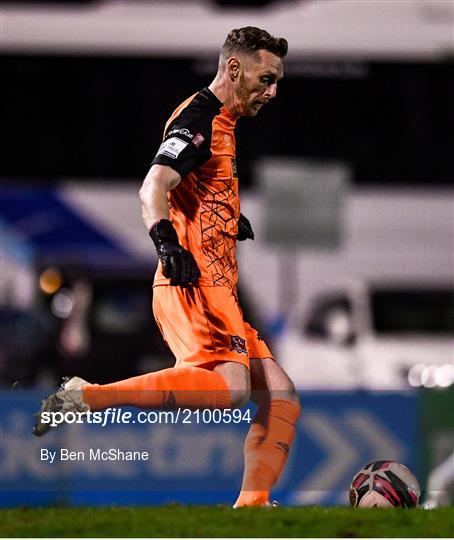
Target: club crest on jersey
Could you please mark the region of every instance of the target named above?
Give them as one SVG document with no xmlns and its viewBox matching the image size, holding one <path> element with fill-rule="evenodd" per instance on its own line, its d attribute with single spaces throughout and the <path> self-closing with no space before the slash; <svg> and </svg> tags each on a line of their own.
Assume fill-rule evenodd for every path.
<svg viewBox="0 0 454 540">
<path fill-rule="evenodd" d="M 238 352 L 240 354 L 247 354 L 246 344 L 246 340 L 237 335 L 233 336 L 230 336 L 231 346 L 230 350 Z"/>
</svg>

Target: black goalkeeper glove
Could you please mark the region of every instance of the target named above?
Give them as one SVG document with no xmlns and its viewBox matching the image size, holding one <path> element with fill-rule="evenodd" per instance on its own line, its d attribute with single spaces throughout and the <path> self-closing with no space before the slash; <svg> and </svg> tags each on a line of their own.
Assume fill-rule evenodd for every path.
<svg viewBox="0 0 454 540">
<path fill-rule="evenodd" d="M 166 219 L 162 219 L 152 226 L 149 234 L 156 246 L 158 256 L 162 264 L 163 273 L 166 278 L 170 278 L 170 285 L 186 287 L 192 284 L 195 284 L 201 275 L 193 255 L 179 244 L 178 238 L 175 230 L 171 222 Z"/>
<path fill-rule="evenodd" d="M 249 239 L 254 240 L 254 233 L 250 221 L 241 213 L 238 222 L 238 226 L 237 241 L 243 241 Z"/>
</svg>

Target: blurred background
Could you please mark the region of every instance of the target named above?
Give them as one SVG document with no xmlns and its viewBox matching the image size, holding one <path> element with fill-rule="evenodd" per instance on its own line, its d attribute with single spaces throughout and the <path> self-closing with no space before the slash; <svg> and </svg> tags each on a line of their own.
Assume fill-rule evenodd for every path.
<svg viewBox="0 0 454 540">
<path fill-rule="evenodd" d="M 44 390 L 54 387 L 62 376 L 76 374 L 99 384 L 170 366 L 174 363 L 153 320 L 151 305 L 156 252 L 141 222 L 138 191 L 161 141 L 163 125 L 178 103 L 213 80 L 220 46 L 230 29 L 253 24 L 289 40 L 289 53 L 275 103 L 256 118 L 237 122 L 237 154 L 242 210 L 254 225 L 255 241 L 238 245 L 240 273 L 239 290 L 246 318 L 259 328 L 300 392 L 305 409 L 289 467 L 278 487 L 282 502 L 289 504 L 345 504 L 346 490 L 354 472 L 372 459 L 396 459 L 409 465 L 425 487 L 430 471 L 445 463 L 431 490 L 443 490 L 442 503 L 451 501 L 446 479 L 454 476 L 454 159 L 454 6 L 452 0 L 146 1 L 125 0 L 1 2 L 2 154 L 0 166 L 0 374 L 2 413 L 0 418 L 3 504 L 95 504 L 178 501 L 224 502 L 233 484 L 241 482 L 242 433 L 231 426 L 220 426 L 215 440 L 210 426 L 198 426 L 195 437 L 173 435 L 157 466 L 131 465 L 127 468 L 53 467 L 38 460 L 43 441 L 31 439 L 32 415 Z M 155 447 L 170 427 L 157 426 L 124 436 L 113 428 L 98 435 L 97 444 Z M 90 426 L 70 426 L 48 436 L 56 447 L 92 437 Z M 205 466 L 176 458 L 196 440 L 204 442 Z M 215 441 L 235 440 L 238 456 L 221 455 Z M 179 484 L 164 494 L 160 483 L 179 477 Z M 138 477 L 147 479 L 142 492 L 133 492 Z M 219 494 L 207 480 L 214 477 L 225 492 Z M 209 486 L 189 495 L 195 481 L 201 486 Z"/>
</svg>

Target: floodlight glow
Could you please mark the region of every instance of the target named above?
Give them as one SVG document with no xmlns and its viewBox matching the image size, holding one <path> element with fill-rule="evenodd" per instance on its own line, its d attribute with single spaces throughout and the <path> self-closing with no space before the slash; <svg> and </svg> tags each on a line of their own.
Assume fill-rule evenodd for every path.
<svg viewBox="0 0 454 540">
<path fill-rule="evenodd" d="M 71 314 L 73 310 L 74 306 L 74 294 L 68 289 L 62 289 L 53 297 L 51 305 L 51 310 L 54 315 L 59 318 L 68 318 Z"/>
<path fill-rule="evenodd" d="M 42 291 L 46 294 L 50 295 L 55 293 L 62 285 L 62 278 L 61 274 L 58 269 L 54 268 L 47 268 L 41 275 L 39 279 L 39 285 Z"/>
</svg>

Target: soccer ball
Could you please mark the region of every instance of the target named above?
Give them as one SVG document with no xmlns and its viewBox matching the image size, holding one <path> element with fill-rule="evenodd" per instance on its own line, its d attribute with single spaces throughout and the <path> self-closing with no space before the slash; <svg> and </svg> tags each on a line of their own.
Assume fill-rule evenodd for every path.
<svg viewBox="0 0 454 540">
<path fill-rule="evenodd" d="M 349 494 L 350 502 L 353 507 L 368 508 L 379 507 L 379 508 L 402 507 L 407 508 L 414 507 L 418 504 L 420 496 L 420 488 L 417 480 L 408 468 L 404 465 L 395 461 L 387 460 L 389 461 L 377 461 L 369 463 L 356 474 L 352 481 Z"/>
</svg>

